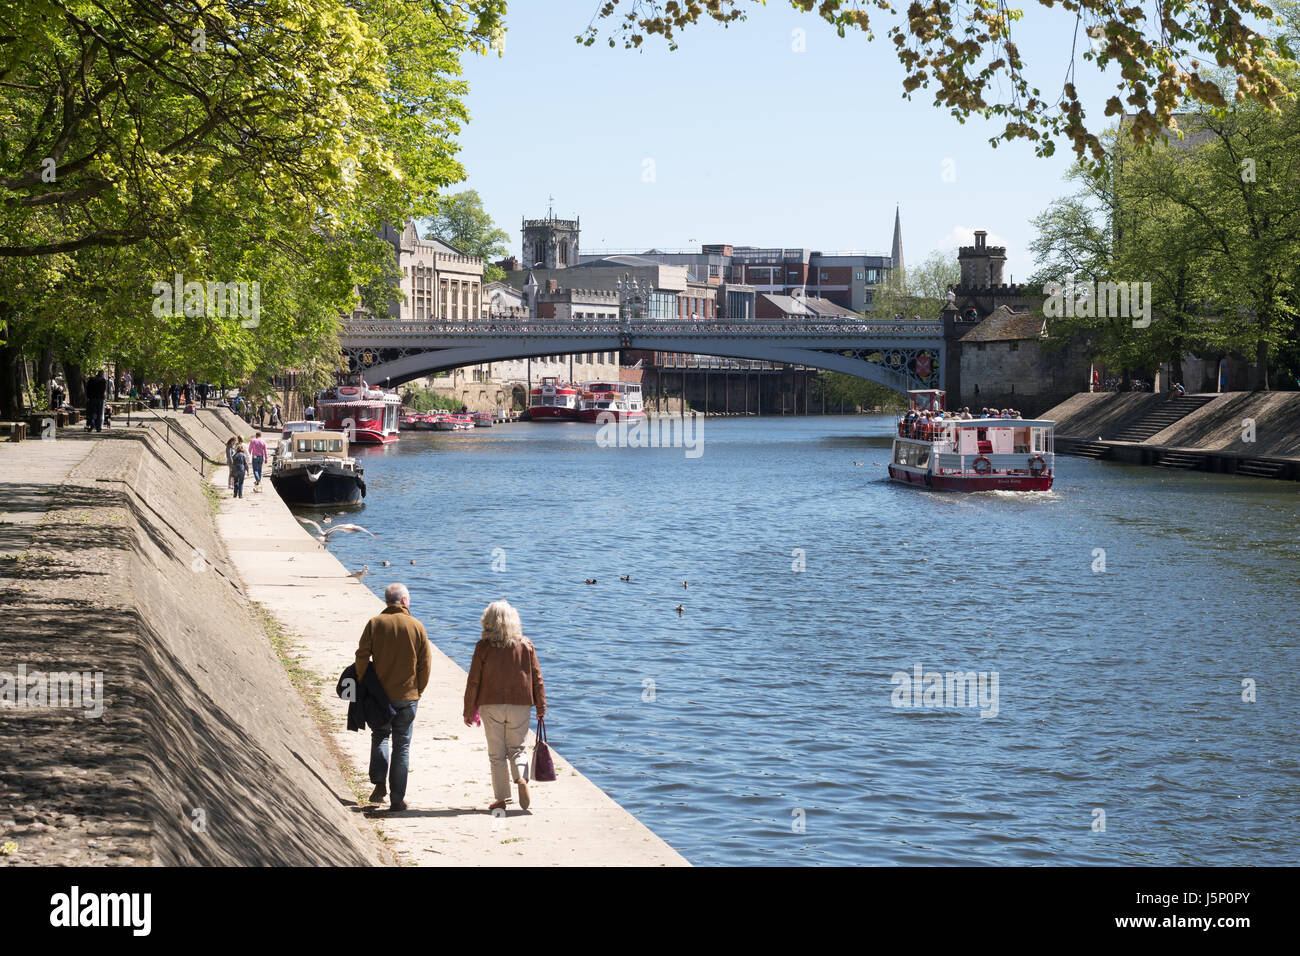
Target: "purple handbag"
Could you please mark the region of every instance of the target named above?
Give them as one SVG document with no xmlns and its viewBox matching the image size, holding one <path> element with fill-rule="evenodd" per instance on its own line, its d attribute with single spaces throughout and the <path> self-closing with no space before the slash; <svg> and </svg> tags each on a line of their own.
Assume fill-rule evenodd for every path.
<svg viewBox="0 0 1300 956">
<path fill-rule="evenodd" d="M 536 742 L 533 755 L 533 763 L 531 776 L 534 782 L 554 782 L 557 778 L 552 756 L 547 743 L 544 719 L 538 716 L 537 723 Z"/>
</svg>

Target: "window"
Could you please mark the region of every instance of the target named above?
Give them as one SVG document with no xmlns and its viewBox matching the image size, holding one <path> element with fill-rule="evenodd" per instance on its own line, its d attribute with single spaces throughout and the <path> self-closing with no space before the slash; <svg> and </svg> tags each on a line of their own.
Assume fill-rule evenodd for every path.
<svg viewBox="0 0 1300 956">
<path fill-rule="evenodd" d="M 858 270 L 855 274 L 855 281 L 864 281 L 864 272 Z"/>
</svg>

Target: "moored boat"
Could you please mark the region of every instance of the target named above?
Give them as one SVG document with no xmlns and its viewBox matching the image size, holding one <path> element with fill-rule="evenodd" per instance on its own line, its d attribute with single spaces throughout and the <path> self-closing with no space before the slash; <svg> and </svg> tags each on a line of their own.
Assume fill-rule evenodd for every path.
<svg viewBox="0 0 1300 956">
<path fill-rule="evenodd" d="M 531 421 L 577 421 L 578 388 L 570 383 L 561 383 L 557 377 L 549 376 L 542 378 L 540 385 L 532 389 L 530 397 L 529 416 Z"/>
<path fill-rule="evenodd" d="M 1053 421 L 1010 418 L 961 418 L 948 415 L 944 409 L 945 393 L 940 390 L 917 390 L 909 392 L 910 412 L 898 425 L 888 469 L 891 479 L 909 485 L 942 490 L 975 491 L 1001 490 L 1044 491 L 1051 489 L 1054 475 Z"/>
<path fill-rule="evenodd" d="M 285 502 L 294 505 L 313 506 L 358 503 L 366 494 L 363 468 L 348 453 L 349 442 L 346 433 L 335 431 L 297 432 L 282 441 L 282 453 L 275 459 L 270 477 L 273 486 Z"/>
<path fill-rule="evenodd" d="M 578 408 L 578 420 L 586 422 L 628 421 L 644 417 L 641 384 L 633 383 L 600 381 L 585 383 L 582 387 L 581 397 Z"/>
<path fill-rule="evenodd" d="M 316 406 L 317 415 L 328 429 L 347 432 L 355 444 L 379 444 L 398 440 L 400 429 L 401 398 L 397 393 L 371 387 L 360 376 L 353 376 L 353 380 L 325 390 L 318 396 Z"/>
</svg>

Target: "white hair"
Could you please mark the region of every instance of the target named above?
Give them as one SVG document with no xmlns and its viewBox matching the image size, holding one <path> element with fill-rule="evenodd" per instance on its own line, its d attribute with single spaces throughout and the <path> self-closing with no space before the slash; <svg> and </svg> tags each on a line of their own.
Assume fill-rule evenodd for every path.
<svg viewBox="0 0 1300 956">
<path fill-rule="evenodd" d="M 485 609 L 481 619 L 481 640 L 498 647 L 512 647 L 518 645 L 523 639 L 520 617 L 516 609 L 503 599 L 492 603 Z"/>
<path fill-rule="evenodd" d="M 409 602 L 409 592 L 407 587 L 401 583 L 392 583 L 387 586 L 384 594 L 386 603 L 390 605 L 401 604 L 405 602 Z"/>
</svg>

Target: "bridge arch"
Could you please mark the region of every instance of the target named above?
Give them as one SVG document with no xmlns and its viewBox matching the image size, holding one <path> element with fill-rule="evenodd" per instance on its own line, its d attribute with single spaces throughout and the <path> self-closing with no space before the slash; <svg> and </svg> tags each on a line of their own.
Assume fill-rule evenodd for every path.
<svg viewBox="0 0 1300 956">
<path fill-rule="evenodd" d="M 878 327 L 886 331 L 868 331 L 861 323 L 804 329 L 780 327 L 728 327 L 716 335 L 692 326 L 659 323 L 634 327 L 528 326 L 525 335 L 510 334 L 493 326 L 408 326 L 394 323 L 345 330 L 342 345 L 352 370 L 363 372 L 369 381 L 390 386 L 461 367 L 546 356 L 618 351 L 625 349 L 706 355 L 811 367 L 853 375 L 902 393 L 912 388 L 943 387 L 944 347 L 941 328 Z"/>
</svg>

